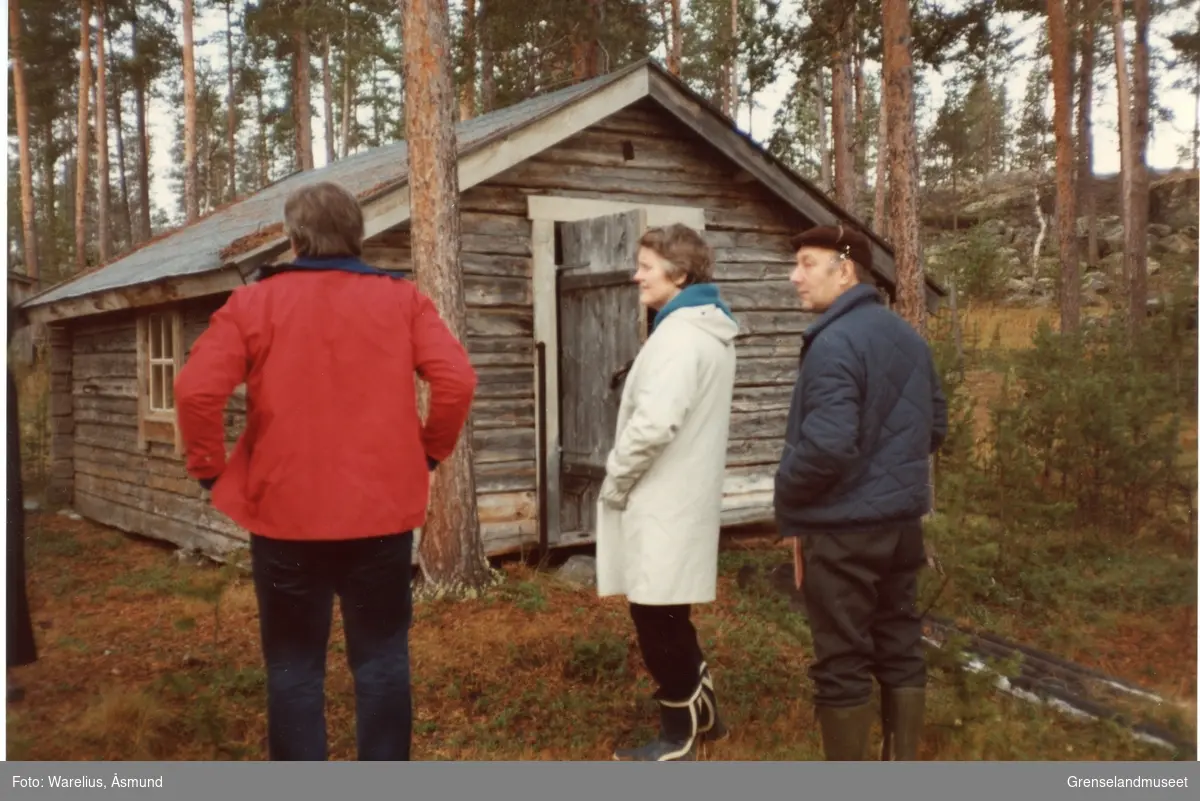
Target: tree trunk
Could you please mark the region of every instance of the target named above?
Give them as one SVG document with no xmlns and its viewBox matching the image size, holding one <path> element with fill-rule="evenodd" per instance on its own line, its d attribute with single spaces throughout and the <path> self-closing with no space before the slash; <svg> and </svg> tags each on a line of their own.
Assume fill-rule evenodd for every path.
<svg viewBox="0 0 1200 801">
<path fill-rule="evenodd" d="M 738 0 L 731 0 L 731 18 L 730 22 L 731 38 L 731 50 L 729 55 L 728 70 L 729 117 L 736 121 L 739 107 L 739 88 L 738 65 L 739 41 L 738 10 Z"/>
<path fill-rule="evenodd" d="M 848 14 L 836 36 L 836 44 L 832 65 L 832 128 L 834 152 L 835 201 L 849 214 L 855 214 L 855 184 L 856 176 L 852 138 L 850 132 L 852 96 L 852 77 L 850 73 L 850 36 L 848 32 L 852 23 Z"/>
<path fill-rule="evenodd" d="M 184 0 L 183 15 L 183 68 L 185 115 L 184 142 L 185 160 L 184 171 L 186 220 L 190 223 L 198 219 L 200 214 L 199 179 L 197 157 L 197 118 L 194 40 L 194 0 Z"/>
<path fill-rule="evenodd" d="M 105 51 L 106 9 L 105 0 L 98 0 L 96 9 L 98 22 L 97 43 L 96 123 L 98 167 L 98 208 L 97 221 L 99 244 L 99 263 L 107 263 L 110 257 L 112 242 L 110 226 L 110 171 L 108 147 L 107 118 L 107 74 Z"/>
<path fill-rule="evenodd" d="M 373 138 L 373 146 L 377 147 L 382 144 L 383 128 L 383 120 L 385 109 L 379 88 L 378 71 L 378 58 L 371 56 L 371 95 Z"/>
<path fill-rule="evenodd" d="M 1040 276 L 1040 258 L 1047 231 L 1046 219 L 1041 207 L 1041 198 L 1039 188 L 1041 173 L 1040 168 L 1038 174 L 1033 181 L 1034 206 L 1033 206 L 1039 229 L 1033 245 L 1031 265 L 1031 276 L 1036 281 Z"/>
<path fill-rule="evenodd" d="M 908 0 L 882 0 L 883 48 L 883 71 L 887 105 L 889 225 L 895 257 L 896 287 L 896 311 L 923 335 L 925 331 L 926 309 L 923 272 L 919 257 L 919 243 L 915 121 L 913 90 L 913 64 L 910 45 L 912 34 Z"/>
<path fill-rule="evenodd" d="M 1147 313 L 1147 234 L 1149 210 L 1149 184 L 1146 161 L 1146 151 L 1149 128 L 1150 61 L 1148 41 L 1151 12 L 1150 0 L 1134 0 L 1135 38 L 1133 47 L 1132 114 L 1131 124 L 1132 142 L 1130 160 L 1131 172 L 1128 220 L 1125 229 L 1127 261 L 1129 272 L 1130 335 L 1137 333 Z"/>
<path fill-rule="evenodd" d="M 77 271 L 83 271 L 87 266 L 86 207 L 86 198 L 88 171 L 88 139 L 89 97 L 91 89 L 91 58 L 90 45 L 91 11 L 90 0 L 81 0 L 81 24 L 79 58 L 80 70 L 77 121 L 77 152 L 75 172 L 75 264 Z"/>
<path fill-rule="evenodd" d="M 322 66 L 324 121 L 326 160 L 327 165 L 333 163 L 337 158 L 334 121 L 333 78 L 331 71 L 332 57 L 330 35 L 327 30 L 324 34 L 322 58 Z"/>
<path fill-rule="evenodd" d="M 226 0 L 226 33 L 227 55 L 227 97 L 226 126 L 227 146 L 229 170 L 229 197 L 231 201 L 237 197 L 237 180 L 236 176 L 237 154 L 236 136 L 237 132 L 235 72 L 235 59 L 232 32 L 232 0 Z"/>
<path fill-rule="evenodd" d="M 22 27 L 18 0 L 9 0 L 9 25 L 10 59 L 13 65 L 13 87 L 19 145 L 19 160 L 22 230 L 22 253 L 26 274 L 35 281 L 35 288 L 39 279 L 38 246 L 35 217 L 30 139 L 28 101 L 25 88 L 24 65 L 21 50 Z"/>
<path fill-rule="evenodd" d="M 668 59 L 668 70 L 676 76 L 681 76 L 682 58 L 682 30 L 680 0 L 670 0 L 671 8 L 670 33 L 670 47 Z"/>
<path fill-rule="evenodd" d="M 868 184 L 869 162 L 868 157 L 869 136 L 865 127 L 865 113 L 866 85 L 864 69 L 865 65 L 865 57 L 861 33 L 856 32 L 854 40 L 854 107 L 855 127 L 854 144 L 858 169 L 857 190 L 860 195 L 866 194 Z"/>
<path fill-rule="evenodd" d="M 138 63 L 133 74 L 134 84 L 137 145 L 138 149 L 137 173 L 139 188 L 139 231 L 136 239 L 143 242 L 152 235 L 149 175 L 149 139 L 146 116 L 146 105 L 147 83 L 144 65 L 139 62 L 142 56 L 138 28 L 136 7 L 131 22 L 131 37 L 133 41 L 134 58 Z"/>
<path fill-rule="evenodd" d="M 447 0 L 400 0 L 403 18 L 406 139 L 409 145 L 412 256 L 418 287 L 431 298 L 456 338 L 467 341 L 466 312 L 460 260 L 461 230 L 456 162 L 456 140 L 453 119 L 454 88 L 450 73 L 451 54 Z M 434 473 L 429 502 L 429 516 L 423 529 L 420 544 L 423 577 L 434 589 L 453 591 L 484 586 L 490 576 L 479 529 L 474 467 L 472 422 L 468 421 L 450 458 Z"/>
<path fill-rule="evenodd" d="M 602 48 L 599 36 L 605 21 L 605 11 L 604 0 L 587 0 L 589 8 L 589 17 L 591 24 L 587 29 L 588 34 L 584 50 L 586 54 L 586 68 L 585 77 L 589 79 L 597 77 L 606 72 L 609 65 Z"/>
<path fill-rule="evenodd" d="M 1127 292 L 1130 286 L 1132 250 L 1130 240 L 1132 225 L 1131 213 L 1132 207 L 1133 156 L 1132 109 L 1131 87 L 1124 31 L 1124 5 L 1122 0 L 1112 0 L 1115 66 L 1117 90 L 1117 104 L 1120 159 L 1121 201 L 1120 207 L 1123 231 L 1122 273 Z M 1131 315 L 1129 325 L 1134 326 Z"/>
<path fill-rule="evenodd" d="M 122 249 L 133 244 L 134 238 L 124 142 L 122 105 L 124 94 L 123 87 L 120 81 L 121 71 L 117 70 L 112 73 L 112 89 L 109 99 L 113 112 L 113 125 L 116 141 L 117 169 L 120 197 L 121 233 Z M 111 41 L 111 27 L 106 25 L 107 51 L 113 52 Z"/>
<path fill-rule="evenodd" d="M 827 192 L 833 188 L 832 171 L 832 152 L 829 147 L 828 138 L 827 108 L 825 90 L 824 69 L 817 66 L 816 75 L 816 86 L 818 110 L 818 142 L 821 158 L 821 188 Z"/>
<path fill-rule="evenodd" d="M 55 120 L 49 119 L 44 124 L 44 143 L 41 154 L 41 182 L 43 186 L 42 199 L 44 224 L 39 254 L 42 264 L 51 266 L 55 271 L 53 278 L 57 279 L 61 273 L 58 262 L 57 217 L 58 210 L 57 197 L 58 184 L 56 180 L 55 169 L 58 156 L 55 135 Z"/>
<path fill-rule="evenodd" d="M 266 115 L 264 104 L 262 84 L 260 80 L 256 94 L 256 111 L 258 139 L 258 160 L 260 189 L 270 183 L 270 169 L 271 165 L 270 152 L 268 145 Z"/>
<path fill-rule="evenodd" d="M 150 143 L 147 122 L 146 86 L 144 76 L 139 76 L 138 83 L 135 87 L 135 105 L 138 152 L 137 172 L 138 176 L 138 191 L 139 241 L 144 241 L 150 238 L 152 234 L 149 157 Z"/>
<path fill-rule="evenodd" d="M 877 152 L 875 183 L 874 227 L 879 237 L 888 238 L 888 232 L 886 208 L 887 190 L 887 143 L 888 137 L 887 90 L 885 78 L 881 71 L 881 82 L 878 117 Z"/>
<path fill-rule="evenodd" d="M 482 0 L 482 5 L 479 11 L 479 18 L 482 22 L 480 29 L 480 37 L 481 51 L 480 58 L 481 66 L 482 112 L 487 113 L 495 110 L 496 94 L 494 49 L 495 38 L 492 4 L 500 0 Z"/>
<path fill-rule="evenodd" d="M 476 0 L 465 0 L 464 23 L 463 61 L 465 66 L 463 78 L 463 88 L 459 108 L 459 116 L 461 120 L 467 120 L 475 117 L 476 101 L 476 62 L 477 58 L 476 35 Z"/>
<path fill-rule="evenodd" d="M 308 33 L 300 22 L 291 31 L 294 47 L 293 68 L 293 117 L 295 128 L 295 154 L 296 168 L 303 171 L 313 170 L 312 124 L 310 73 L 310 53 Z"/>
<path fill-rule="evenodd" d="M 1079 104 L 1077 113 L 1078 187 L 1078 197 L 1081 211 L 1087 220 L 1088 250 L 1088 265 L 1093 268 L 1099 263 L 1099 253 L 1097 227 L 1097 211 L 1094 185 L 1093 162 L 1092 123 L 1091 118 L 1094 88 L 1095 36 L 1097 0 L 1083 0 L 1083 30 L 1080 49 Z"/>
<path fill-rule="evenodd" d="M 1061 332 L 1072 333 L 1079 329 L 1081 312 L 1081 290 L 1079 274 L 1074 177 L 1075 159 L 1072 132 L 1072 83 L 1069 47 L 1071 32 L 1068 26 L 1064 0 L 1047 0 L 1052 74 L 1054 89 L 1054 118 L 1056 142 L 1056 170 L 1057 178 L 1056 211 L 1061 271 Z"/>
<path fill-rule="evenodd" d="M 342 104 L 341 139 L 342 149 L 342 158 L 348 157 L 351 151 L 351 124 L 354 101 L 352 96 L 353 76 L 353 65 L 349 53 L 350 49 L 349 38 L 349 16 L 347 12 L 344 24 L 344 37 L 342 47 L 342 89 L 343 93 Z"/>
<path fill-rule="evenodd" d="M 203 194 L 202 214 L 209 214 L 219 203 L 219 196 L 214 175 L 219 175 L 215 163 L 214 153 L 216 153 L 218 137 L 213 116 L 206 104 L 206 112 L 202 127 L 204 134 L 204 180 L 202 184 Z"/>
</svg>

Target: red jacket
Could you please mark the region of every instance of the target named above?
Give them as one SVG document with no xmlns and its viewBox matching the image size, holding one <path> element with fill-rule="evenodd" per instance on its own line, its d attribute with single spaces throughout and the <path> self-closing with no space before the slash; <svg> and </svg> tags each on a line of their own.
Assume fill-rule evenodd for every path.
<svg viewBox="0 0 1200 801">
<path fill-rule="evenodd" d="M 360 538 L 407 531 L 424 525 L 429 492 L 429 458 L 441 462 L 451 454 L 468 417 L 477 381 L 466 350 L 445 325 L 432 302 L 409 281 L 383 275 L 363 275 L 336 269 L 292 269 L 235 290 L 195 343 L 175 382 L 176 411 L 189 474 L 196 479 L 219 477 L 212 491 L 212 505 L 250 532 L 267 537 L 298 540 Z M 245 382 L 247 391 L 247 425 L 226 464 L 224 414 L 232 391 Z M 430 383 L 429 411 L 423 427 L 418 414 L 415 374 Z"/>
</svg>

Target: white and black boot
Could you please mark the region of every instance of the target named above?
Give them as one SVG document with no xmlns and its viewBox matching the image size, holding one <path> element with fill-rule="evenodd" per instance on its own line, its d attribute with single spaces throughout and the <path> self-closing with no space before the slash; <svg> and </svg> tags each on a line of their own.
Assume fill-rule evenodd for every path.
<svg viewBox="0 0 1200 801">
<path fill-rule="evenodd" d="M 698 733 L 711 742 L 721 741 L 729 736 L 729 729 L 720 716 L 717 705 L 713 680 L 706 663 L 702 663 L 700 669 L 701 691 L 698 701 L 699 708 L 698 721 Z"/>
<path fill-rule="evenodd" d="M 641 746 L 616 750 L 612 758 L 617 761 L 694 761 L 696 757 L 696 742 L 698 738 L 698 727 L 701 705 L 702 685 L 698 685 L 691 697 L 684 701 L 668 701 L 661 698 L 657 700 L 660 712 L 660 731 L 656 738 Z"/>
</svg>

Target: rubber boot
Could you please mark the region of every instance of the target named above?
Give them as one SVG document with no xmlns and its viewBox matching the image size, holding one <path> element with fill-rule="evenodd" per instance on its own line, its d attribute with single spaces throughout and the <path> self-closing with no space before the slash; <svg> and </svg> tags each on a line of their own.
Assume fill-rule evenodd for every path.
<svg viewBox="0 0 1200 801">
<path fill-rule="evenodd" d="M 723 740 L 729 736 L 729 729 L 720 716 L 717 704 L 713 680 L 706 663 L 702 663 L 700 671 L 701 683 L 701 693 L 699 698 L 698 733 L 711 742 Z"/>
<path fill-rule="evenodd" d="M 612 758 L 617 761 L 694 761 L 696 757 L 696 743 L 698 736 L 698 722 L 700 706 L 701 686 L 699 686 L 687 700 L 675 702 L 658 699 L 660 714 L 660 731 L 657 737 L 644 745 L 615 751 Z"/>
<path fill-rule="evenodd" d="M 850 707 L 817 707 L 816 711 L 821 731 L 826 761 L 862 761 L 870 759 L 869 742 L 871 727 L 874 720 L 874 711 L 871 703 Z"/>
<path fill-rule="evenodd" d="M 897 688 L 882 686 L 881 691 L 883 734 L 882 761 L 917 761 L 924 723 L 925 703 L 925 689 L 921 687 L 903 687 Z"/>
</svg>

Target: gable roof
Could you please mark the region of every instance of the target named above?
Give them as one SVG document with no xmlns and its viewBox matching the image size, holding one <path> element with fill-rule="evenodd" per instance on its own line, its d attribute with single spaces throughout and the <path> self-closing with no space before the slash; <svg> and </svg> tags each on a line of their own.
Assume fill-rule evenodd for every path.
<svg viewBox="0 0 1200 801">
<path fill-rule="evenodd" d="M 280 215 L 285 198 L 298 187 L 318 181 L 336 181 L 358 196 L 364 208 L 368 237 L 407 219 L 408 143 L 401 141 L 337 160 L 318 169 L 293 173 L 188 225 L 168 231 L 103 266 L 64 281 L 23 301 L 23 310 L 63 307 L 47 319 L 59 319 L 230 289 L 244 282 L 247 271 L 287 249 Z M 872 239 L 877 269 L 889 284 L 895 283 L 891 248 L 865 225 L 844 212 L 815 186 L 758 145 L 718 110 L 650 58 L 614 72 L 459 123 L 456 127 L 461 192 L 637 101 L 651 96 L 690 128 L 720 148 L 816 224 L 842 219 L 857 225 Z M 929 281 L 926 293 L 934 303 L 945 292 Z M 142 288 L 140 299 L 116 294 Z M 145 291 L 169 281 L 172 288 L 156 292 Z"/>
</svg>

